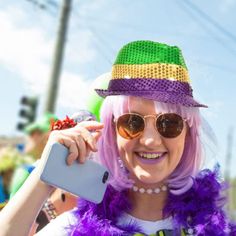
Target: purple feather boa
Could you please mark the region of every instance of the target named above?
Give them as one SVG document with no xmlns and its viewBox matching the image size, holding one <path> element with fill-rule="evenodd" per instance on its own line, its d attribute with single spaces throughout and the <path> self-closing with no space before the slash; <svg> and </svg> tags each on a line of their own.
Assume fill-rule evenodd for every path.
<svg viewBox="0 0 236 236">
<path fill-rule="evenodd" d="M 194 235 L 199 236 L 236 236 L 236 226 L 228 221 L 223 209 L 226 199 L 222 195 L 221 191 L 226 189 L 226 184 L 221 184 L 218 178 L 218 172 L 217 168 L 214 172 L 207 170 L 201 171 L 195 179 L 192 188 L 182 195 L 177 195 L 169 194 L 164 212 L 166 216 L 171 215 L 173 218 L 173 224 L 175 231 L 175 235 L 179 235 L 180 228 L 186 229 L 190 228 L 194 230 Z M 142 233 L 141 229 L 138 225 L 134 224 L 119 226 L 117 224 L 117 219 L 121 216 L 122 212 L 127 212 L 131 209 L 131 205 L 128 200 L 126 191 L 120 192 L 117 191 L 110 186 L 108 186 L 102 203 L 96 204 L 80 199 L 78 202 L 78 210 L 74 213 L 78 221 L 76 225 L 71 225 L 69 229 L 69 235 L 76 236 L 90 235 L 101 236 L 108 236 L 112 235 L 119 236 L 133 235 L 138 232 Z"/>
<path fill-rule="evenodd" d="M 97 204 L 81 199 L 78 202 L 78 210 L 74 213 L 78 221 L 77 225 L 70 227 L 70 235 L 77 236 L 86 236 L 90 235 L 99 236 L 110 236 L 112 235 L 119 236 L 123 235 L 126 236 L 135 234 L 137 232 L 142 232 L 139 226 L 135 224 L 130 224 L 121 226 L 117 226 L 117 218 L 124 212 L 129 211 L 131 206 L 127 199 L 125 191 L 121 192 L 116 191 L 109 185 L 105 194 L 103 201 L 99 204 Z"/>
<path fill-rule="evenodd" d="M 194 235 L 203 236 L 207 235 L 222 236 L 226 235 L 235 236 L 235 226 L 229 223 L 223 209 L 224 204 L 225 206 L 226 198 L 222 195 L 222 191 L 226 190 L 227 187 L 225 183 L 221 183 L 218 179 L 218 169 L 216 168 L 214 172 L 209 170 L 205 170 L 201 171 L 195 179 L 192 188 L 185 193 L 179 196 L 171 194 L 169 194 L 166 206 L 164 210 L 164 215 L 172 215 L 173 219 L 174 227 L 177 228 L 182 227 L 186 229 L 190 228 L 194 229 Z"/>
</svg>

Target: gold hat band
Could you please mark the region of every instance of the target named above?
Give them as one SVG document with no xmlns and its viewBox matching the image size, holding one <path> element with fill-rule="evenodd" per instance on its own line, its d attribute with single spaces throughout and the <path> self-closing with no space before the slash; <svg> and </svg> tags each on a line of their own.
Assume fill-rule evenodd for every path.
<svg viewBox="0 0 236 236">
<path fill-rule="evenodd" d="M 134 78 L 145 78 L 162 79 L 166 79 L 173 80 L 181 82 L 185 82 L 189 83 L 190 81 L 188 72 L 184 67 L 177 65 L 161 63 L 157 63 L 153 64 L 140 64 L 142 65 L 134 64 L 136 65 L 119 64 L 113 65 L 112 70 L 112 79 Z"/>
</svg>

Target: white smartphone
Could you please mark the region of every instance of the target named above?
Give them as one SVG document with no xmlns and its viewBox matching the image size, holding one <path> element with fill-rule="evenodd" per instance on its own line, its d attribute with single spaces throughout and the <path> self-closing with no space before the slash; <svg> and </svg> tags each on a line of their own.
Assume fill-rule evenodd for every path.
<svg viewBox="0 0 236 236">
<path fill-rule="evenodd" d="M 48 157 L 42 172 L 40 179 L 50 185 L 64 190 L 73 194 L 80 197 L 95 203 L 99 203 L 102 201 L 107 185 L 107 181 L 109 177 L 109 173 L 107 169 L 103 166 L 96 162 L 91 160 L 86 160 L 85 164 L 81 164 L 76 161 L 71 165 L 69 167 L 66 162 L 66 158 L 69 152 L 67 148 L 63 145 L 58 143 L 54 143 L 51 147 L 48 152 Z"/>
</svg>

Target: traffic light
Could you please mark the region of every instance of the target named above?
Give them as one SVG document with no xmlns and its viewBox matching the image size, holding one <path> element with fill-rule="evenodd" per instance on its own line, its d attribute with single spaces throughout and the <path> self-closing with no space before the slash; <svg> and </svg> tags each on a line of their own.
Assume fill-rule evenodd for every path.
<svg viewBox="0 0 236 236">
<path fill-rule="evenodd" d="M 22 130 L 28 125 L 34 121 L 36 117 L 36 111 L 38 103 L 38 99 L 34 97 L 30 97 L 24 96 L 21 99 L 20 104 L 21 102 L 22 107 L 19 113 L 19 116 L 23 118 L 24 118 L 25 122 L 24 123 L 20 122 L 17 124 L 17 128 L 18 130 Z"/>
</svg>

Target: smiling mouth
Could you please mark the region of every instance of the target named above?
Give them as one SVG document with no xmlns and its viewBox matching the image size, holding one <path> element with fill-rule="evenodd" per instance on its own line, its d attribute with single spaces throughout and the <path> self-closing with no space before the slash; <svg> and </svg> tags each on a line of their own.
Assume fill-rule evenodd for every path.
<svg viewBox="0 0 236 236">
<path fill-rule="evenodd" d="M 138 156 L 139 157 L 143 159 L 155 160 L 159 159 L 165 155 L 166 154 L 168 153 L 166 152 L 151 153 L 137 152 L 136 153 Z"/>
</svg>

